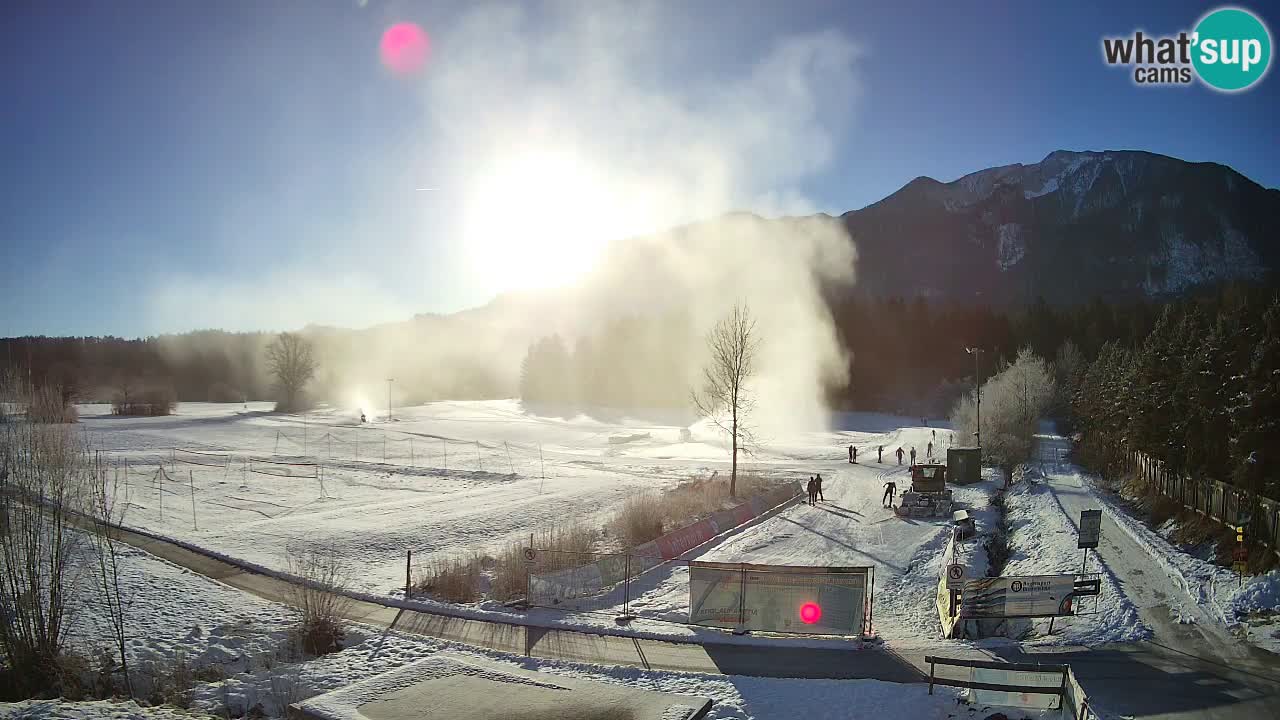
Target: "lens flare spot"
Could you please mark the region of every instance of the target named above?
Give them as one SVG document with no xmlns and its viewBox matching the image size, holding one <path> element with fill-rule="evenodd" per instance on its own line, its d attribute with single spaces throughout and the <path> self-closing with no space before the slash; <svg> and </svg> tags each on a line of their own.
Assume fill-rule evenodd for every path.
<svg viewBox="0 0 1280 720">
<path fill-rule="evenodd" d="M 818 622 L 821 617 L 821 609 L 818 604 L 811 602 L 807 602 L 802 605 L 799 612 L 800 618 L 803 623 L 812 625 Z"/>
<path fill-rule="evenodd" d="M 380 55 L 383 64 L 394 73 L 402 75 L 416 73 L 424 67 L 429 54 L 430 46 L 429 39 L 425 31 L 414 23 L 404 22 L 389 27 L 383 34 L 380 45 Z"/>
</svg>

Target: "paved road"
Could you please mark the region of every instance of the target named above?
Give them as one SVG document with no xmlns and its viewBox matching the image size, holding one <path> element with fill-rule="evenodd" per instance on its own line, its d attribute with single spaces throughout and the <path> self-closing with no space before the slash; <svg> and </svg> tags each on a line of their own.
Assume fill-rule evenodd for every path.
<svg viewBox="0 0 1280 720">
<path fill-rule="evenodd" d="M 1104 512 L 1100 546 L 1090 558 L 1091 570 L 1098 560 L 1115 576 L 1125 595 L 1137 605 L 1141 618 L 1155 633 L 1151 641 L 1056 655 L 1071 665 L 1089 694 L 1100 699 L 1108 711 L 1136 717 L 1206 719 L 1280 718 L 1280 657 L 1234 638 L 1188 598 L 1138 544 L 1116 526 Z M 1065 439 L 1053 436 L 1040 436 L 1041 457 L 1050 459 L 1045 466 L 1049 483 L 1066 514 L 1078 525 L 1080 510 L 1098 508 L 1098 502 L 1069 467 L 1056 462 L 1068 447 Z M 1197 616 L 1195 624 L 1180 624 L 1171 617 L 1171 604 Z"/>
</svg>

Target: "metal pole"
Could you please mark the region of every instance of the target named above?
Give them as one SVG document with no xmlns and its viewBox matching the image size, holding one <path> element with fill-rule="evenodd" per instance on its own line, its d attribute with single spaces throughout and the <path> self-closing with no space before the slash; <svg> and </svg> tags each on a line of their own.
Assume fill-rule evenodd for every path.
<svg viewBox="0 0 1280 720">
<path fill-rule="evenodd" d="M 406 552 L 406 574 L 405 595 L 406 599 L 411 598 L 411 556 L 412 552 L 409 548 Z"/>
<path fill-rule="evenodd" d="M 163 521 L 163 479 L 164 471 L 162 463 L 156 472 L 156 481 L 158 490 L 159 498 L 158 502 L 159 506 L 159 517 L 162 523 Z"/>
<path fill-rule="evenodd" d="M 392 410 L 392 383 L 395 378 L 387 378 L 388 388 L 387 392 L 388 402 L 388 423 L 392 420 L 393 415 Z"/>
<path fill-rule="evenodd" d="M 447 472 L 447 440 L 442 438 L 443 465 L 443 469 Z"/>
<path fill-rule="evenodd" d="M 509 466 L 511 474 L 514 475 L 514 468 L 509 448 L 509 444 L 504 440 L 504 446 L 509 462 Z"/>
<path fill-rule="evenodd" d="M 194 494 L 193 470 L 189 470 L 189 479 L 191 498 L 193 517 L 193 530 L 198 530 L 198 522 L 196 510 L 196 504 Z"/>
<path fill-rule="evenodd" d="M 545 471 L 545 462 L 544 460 L 542 447 L 539 443 L 539 453 L 540 459 L 541 477 L 544 482 L 546 478 Z M 540 487 L 540 493 L 541 491 L 541 485 Z"/>
<path fill-rule="evenodd" d="M 630 572 L 630 554 L 625 554 L 624 589 L 624 599 L 623 616 L 629 616 L 629 594 Z"/>
<path fill-rule="evenodd" d="M 483 473 L 483 468 L 481 456 L 481 447 L 479 441 L 475 441 L 477 451 L 477 455 L 478 471 Z"/>
</svg>

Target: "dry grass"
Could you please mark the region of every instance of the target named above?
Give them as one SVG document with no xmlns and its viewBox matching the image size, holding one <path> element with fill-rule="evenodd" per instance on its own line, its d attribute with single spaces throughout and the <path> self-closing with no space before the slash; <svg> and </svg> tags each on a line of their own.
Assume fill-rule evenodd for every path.
<svg viewBox="0 0 1280 720">
<path fill-rule="evenodd" d="M 498 551 L 496 557 L 474 550 L 455 556 L 431 559 L 419 571 L 414 587 L 416 591 L 428 593 L 438 598 L 452 602 L 476 602 L 486 595 L 493 600 L 505 601 L 524 596 L 527 568 L 523 552 L 530 542 L 525 539 L 509 543 Z M 599 530 L 584 522 L 572 522 L 544 528 L 534 533 L 533 546 L 541 550 L 565 553 L 567 557 L 576 558 L 594 552 L 599 540 Z M 585 560 L 572 565 L 584 564 Z"/>
<path fill-rule="evenodd" d="M 475 552 L 465 555 L 431 558 L 416 584 L 415 590 L 433 595 L 438 598 L 452 602 L 467 603 L 480 600 L 480 587 L 484 558 L 481 554 Z"/>
<path fill-rule="evenodd" d="M 777 487 L 776 483 L 758 475 L 738 474 L 737 498 L 730 498 L 727 477 L 702 478 L 683 483 L 663 493 L 641 492 L 628 498 L 609 524 L 614 531 L 630 548 L 655 539 L 665 533 L 697 521 L 718 511 L 728 509 L 755 495 L 762 494 Z"/>
</svg>

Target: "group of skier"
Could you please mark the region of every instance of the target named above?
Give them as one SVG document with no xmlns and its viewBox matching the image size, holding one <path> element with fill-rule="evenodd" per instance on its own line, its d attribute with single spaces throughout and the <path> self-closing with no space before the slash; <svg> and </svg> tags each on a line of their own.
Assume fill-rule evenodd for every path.
<svg viewBox="0 0 1280 720">
<path fill-rule="evenodd" d="M 820 500 L 825 501 L 822 492 L 822 478 L 820 474 L 815 477 L 811 477 L 808 482 L 807 487 L 809 505 L 814 505 Z"/>
</svg>

